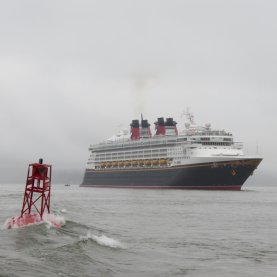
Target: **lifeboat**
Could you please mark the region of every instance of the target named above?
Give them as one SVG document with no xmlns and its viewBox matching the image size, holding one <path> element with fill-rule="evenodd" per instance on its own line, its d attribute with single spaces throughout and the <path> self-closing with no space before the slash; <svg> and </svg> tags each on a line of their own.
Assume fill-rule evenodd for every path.
<svg viewBox="0 0 277 277">
<path fill-rule="evenodd" d="M 112 166 L 114 167 L 118 166 L 118 162 L 112 162 Z"/>
<path fill-rule="evenodd" d="M 118 164 L 118 166 L 124 166 L 124 162 L 123 161 L 119 161 Z"/>
<path fill-rule="evenodd" d="M 133 162 L 132 160 L 132 166 L 137 166 L 138 165 L 138 161 L 134 160 Z"/>
<path fill-rule="evenodd" d="M 126 166 L 130 166 L 131 165 L 130 161 L 125 161 L 124 164 Z"/>
<path fill-rule="evenodd" d="M 144 160 L 139 160 L 138 163 L 141 167 L 142 166 L 144 165 Z"/>
<path fill-rule="evenodd" d="M 158 165 L 159 164 L 159 160 L 153 160 L 152 163 L 154 165 Z"/>
<path fill-rule="evenodd" d="M 166 165 L 167 164 L 167 160 L 165 159 L 161 159 L 160 161 L 160 165 Z"/>
<path fill-rule="evenodd" d="M 106 167 L 111 167 L 111 162 L 107 162 L 106 165 Z"/>
<path fill-rule="evenodd" d="M 106 165 L 106 163 L 104 162 L 101 163 L 101 168 L 104 168 Z"/>
<path fill-rule="evenodd" d="M 145 163 L 146 166 L 151 166 L 151 161 L 150 160 L 146 160 Z"/>
</svg>

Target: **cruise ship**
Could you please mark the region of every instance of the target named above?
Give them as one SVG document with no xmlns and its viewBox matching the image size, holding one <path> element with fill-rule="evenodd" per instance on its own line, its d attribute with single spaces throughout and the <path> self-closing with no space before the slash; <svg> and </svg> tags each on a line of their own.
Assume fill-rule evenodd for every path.
<svg viewBox="0 0 277 277">
<path fill-rule="evenodd" d="M 254 171 L 262 160 L 259 156 L 251 156 L 244 154 L 242 143 L 235 141 L 232 134 L 223 130 L 211 128 L 211 124 L 199 125 L 195 124 L 193 115 L 188 110 L 186 114 L 186 123 L 182 131 L 178 132 L 177 123 L 173 118 L 158 118 L 155 124 L 155 132 L 152 136 L 150 125 L 141 115 L 141 120 L 132 120 L 129 130 L 123 130 L 103 142 L 89 146 L 90 155 L 81 186 L 90 187 L 126 188 L 193 189 L 239 190 L 248 178 Z"/>
</svg>

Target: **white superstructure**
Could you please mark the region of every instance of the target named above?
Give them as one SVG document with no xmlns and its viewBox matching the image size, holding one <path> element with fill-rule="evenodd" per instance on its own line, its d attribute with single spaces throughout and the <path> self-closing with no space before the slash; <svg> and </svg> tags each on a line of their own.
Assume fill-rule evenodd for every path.
<svg viewBox="0 0 277 277">
<path fill-rule="evenodd" d="M 176 123 L 171 126 L 165 126 L 165 135 L 156 134 L 151 136 L 150 131 L 142 132 L 144 135 L 138 139 L 132 139 L 132 131 L 130 132 L 126 129 L 121 131 L 104 142 L 90 146 L 89 149 L 91 153 L 87 165 L 87 169 L 103 170 L 109 168 L 114 169 L 144 167 L 151 167 L 155 168 L 160 167 L 171 167 L 181 165 L 195 164 L 211 162 L 236 160 L 249 158 L 243 154 L 243 147 L 242 143 L 234 141 L 232 134 L 222 130 L 212 129 L 210 123 L 203 126 L 195 125 L 192 113 L 186 112 L 187 120 L 185 124 L 185 129 L 178 134 L 176 127 Z"/>
</svg>

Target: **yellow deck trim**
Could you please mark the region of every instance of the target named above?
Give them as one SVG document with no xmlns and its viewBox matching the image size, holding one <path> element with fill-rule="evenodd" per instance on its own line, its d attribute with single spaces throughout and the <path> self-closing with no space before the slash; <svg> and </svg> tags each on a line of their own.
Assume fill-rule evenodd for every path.
<svg viewBox="0 0 277 277">
<path fill-rule="evenodd" d="M 103 169 L 98 170 L 92 169 L 86 169 L 86 171 L 92 171 L 96 173 L 118 172 L 122 172 L 143 171 L 151 171 L 172 170 L 184 168 L 203 167 L 211 167 L 215 168 L 218 166 L 233 164 L 233 166 L 242 165 L 258 165 L 259 163 L 262 159 L 242 159 L 244 160 L 225 161 L 215 162 L 211 162 L 203 164 L 188 165 L 176 166 L 160 168 L 135 168 L 129 169 L 123 168 L 107 169 L 109 170 Z"/>
</svg>

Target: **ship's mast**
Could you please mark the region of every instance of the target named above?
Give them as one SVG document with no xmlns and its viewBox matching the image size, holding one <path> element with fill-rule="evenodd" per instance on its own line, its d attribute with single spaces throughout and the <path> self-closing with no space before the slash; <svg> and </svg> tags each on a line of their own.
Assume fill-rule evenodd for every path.
<svg viewBox="0 0 277 277">
<path fill-rule="evenodd" d="M 191 113 L 189 109 L 187 106 L 187 110 L 184 112 L 184 116 L 186 116 L 186 117 L 189 122 L 189 123 L 194 125 L 195 124 L 194 120 L 194 116 L 192 112 Z"/>
<path fill-rule="evenodd" d="M 186 111 L 183 111 L 182 115 L 181 113 L 181 117 L 185 117 L 185 121 L 184 123 L 185 129 L 189 129 L 191 125 L 192 126 L 195 126 L 194 116 L 192 112 L 191 113 L 188 107 L 187 107 Z"/>
</svg>

